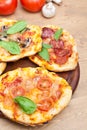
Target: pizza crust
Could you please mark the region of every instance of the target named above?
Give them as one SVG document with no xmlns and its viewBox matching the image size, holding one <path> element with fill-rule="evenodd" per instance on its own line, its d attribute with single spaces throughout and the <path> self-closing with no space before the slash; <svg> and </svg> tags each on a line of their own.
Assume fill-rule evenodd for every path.
<svg viewBox="0 0 87 130">
<path fill-rule="evenodd" d="M 50 120 L 56 115 L 64 109 L 69 103 L 71 99 L 72 94 L 72 90 L 70 85 L 68 84 L 66 80 L 60 77 L 54 73 L 52 72 L 48 72 L 46 69 L 38 67 L 39 68 L 33 68 L 30 67 L 26 68 L 19 68 L 17 69 L 6 73 L 0 77 L 0 85 L 1 84 L 1 82 L 2 78 L 6 77 L 6 75 L 10 76 L 7 78 L 11 81 L 14 77 L 15 79 L 15 76 L 22 76 L 22 78 L 26 78 L 29 75 L 33 76 L 33 78 L 35 73 L 42 75 L 40 76 L 49 76 L 51 80 L 56 81 L 57 81 L 59 82 L 57 83 L 62 85 L 62 94 L 60 98 L 59 98 L 57 102 L 54 103 L 54 105 L 49 111 L 45 112 L 43 110 L 43 112 L 39 110 L 36 110 L 33 114 L 29 115 L 30 114 L 25 114 L 19 107 L 15 107 L 15 112 L 13 111 L 14 109 L 13 107 L 9 108 L 5 107 L 5 105 L 2 99 L 0 102 L 0 111 L 8 118 L 16 122 L 21 124 L 25 125 L 29 126 L 28 125 L 32 126 L 44 124 L 46 122 Z M 34 94 L 30 96 L 35 100 L 35 97 L 32 96 L 35 96 L 37 92 L 38 93 L 37 89 L 31 94 Z M 1 85 L 0 86 L 0 89 L 3 89 L 3 85 Z M 14 114 L 16 111 L 16 115 L 14 118 Z M 4 90 L 5 95 L 7 91 Z"/>
<path fill-rule="evenodd" d="M 30 47 L 22 48 L 20 47 L 21 52 L 19 53 L 21 54 L 17 54 L 13 55 L 11 54 L 7 51 L 1 47 L 0 48 L 0 61 L 6 62 L 15 61 L 16 61 L 22 58 L 33 55 L 40 51 L 42 47 L 41 31 L 40 27 L 36 25 L 27 25 L 27 29 L 28 27 L 33 33 L 34 31 L 34 35 L 32 36 L 31 37 L 32 40 L 29 46 Z M 0 26 L 7 25 L 12 26 L 15 22 L 16 24 L 17 20 L 5 19 L 0 19 Z"/>
<path fill-rule="evenodd" d="M 44 67 L 49 70 L 51 71 L 58 72 L 62 72 L 66 71 L 73 70 L 76 68 L 78 62 L 78 58 L 77 45 L 75 42 L 74 38 L 69 34 L 70 33 L 65 30 L 63 30 L 63 37 L 60 38 L 63 39 L 65 41 L 67 45 L 72 45 L 72 55 L 69 57 L 67 62 L 61 65 L 58 64 L 53 62 L 50 64 L 50 62 L 48 62 L 40 57 L 40 58 L 37 56 L 38 54 L 37 55 L 29 56 L 29 59 L 33 62 L 40 66 Z M 44 27 L 49 27 L 53 29 L 59 29 L 61 28 L 56 26 L 50 25 Z M 47 40 L 49 40 L 48 38 Z"/>
<path fill-rule="evenodd" d="M 0 76 L 2 74 L 5 69 L 7 65 L 7 63 L 0 62 Z"/>
</svg>

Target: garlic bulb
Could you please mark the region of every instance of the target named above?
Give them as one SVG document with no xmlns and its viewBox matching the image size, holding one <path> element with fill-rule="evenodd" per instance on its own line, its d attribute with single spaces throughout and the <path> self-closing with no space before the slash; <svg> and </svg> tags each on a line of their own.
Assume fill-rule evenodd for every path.
<svg viewBox="0 0 87 130">
<path fill-rule="evenodd" d="M 44 17 L 50 18 L 54 16 L 55 16 L 56 10 L 56 9 L 52 2 L 50 2 L 46 4 L 42 7 L 42 13 Z"/>
<path fill-rule="evenodd" d="M 63 0 L 51 0 L 54 2 L 59 5 L 61 5 L 62 1 Z"/>
</svg>

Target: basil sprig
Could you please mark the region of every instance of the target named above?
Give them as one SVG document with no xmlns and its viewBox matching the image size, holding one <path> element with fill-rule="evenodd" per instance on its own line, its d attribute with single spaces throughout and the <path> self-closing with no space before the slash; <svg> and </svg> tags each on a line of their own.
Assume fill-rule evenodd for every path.
<svg viewBox="0 0 87 130">
<path fill-rule="evenodd" d="M 48 49 L 52 47 L 52 45 L 43 43 L 42 46 L 44 48 Z"/>
<path fill-rule="evenodd" d="M 7 34 L 14 34 L 21 31 L 25 28 L 26 28 L 27 24 L 26 21 L 19 21 L 17 22 L 7 30 Z"/>
<path fill-rule="evenodd" d="M 44 60 L 49 61 L 50 57 L 49 54 L 48 49 L 52 47 L 51 45 L 43 43 L 42 46 L 42 50 L 38 53 L 40 57 L 41 56 Z"/>
<path fill-rule="evenodd" d="M 5 49 L 12 54 L 20 54 L 20 48 L 18 44 L 16 42 L 12 41 L 0 41 L 0 47 L 4 48 Z"/>
<path fill-rule="evenodd" d="M 17 96 L 14 100 L 26 114 L 30 114 L 34 113 L 37 107 L 35 103 L 30 99 L 22 96 Z"/>
<path fill-rule="evenodd" d="M 56 40 L 58 40 L 62 34 L 63 33 L 63 29 L 61 28 L 57 30 L 54 34 L 55 41 Z"/>
</svg>

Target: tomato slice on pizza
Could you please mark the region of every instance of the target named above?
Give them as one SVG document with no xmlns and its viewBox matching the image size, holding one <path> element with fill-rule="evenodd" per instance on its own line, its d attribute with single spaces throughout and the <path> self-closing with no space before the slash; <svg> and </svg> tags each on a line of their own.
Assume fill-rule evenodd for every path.
<svg viewBox="0 0 87 130">
<path fill-rule="evenodd" d="M 45 26 L 47 27 L 42 27 L 42 36 L 41 34 L 42 40 L 42 50 L 38 53 L 34 55 L 29 57 L 29 59 L 35 63 L 40 66 L 42 66 L 49 70 L 57 72 L 67 71 L 72 70 L 76 68 L 78 62 L 78 58 L 77 47 L 73 37 L 66 31 L 61 28 L 60 28 L 56 26 Z"/>
<path fill-rule="evenodd" d="M 65 108 L 68 104 L 71 98 L 72 94 L 72 90 L 66 80 L 60 77 L 56 74 L 52 72 L 48 72 L 46 69 L 38 67 L 36 68 L 29 67 L 27 68 L 19 68 L 15 70 L 7 72 L 1 76 L 0 77 L 0 111 L 8 118 L 19 123 L 26 125 L 30 125 L 32 126 L 42 124 L 50 120 L 57 114 Z"/>
</svg>

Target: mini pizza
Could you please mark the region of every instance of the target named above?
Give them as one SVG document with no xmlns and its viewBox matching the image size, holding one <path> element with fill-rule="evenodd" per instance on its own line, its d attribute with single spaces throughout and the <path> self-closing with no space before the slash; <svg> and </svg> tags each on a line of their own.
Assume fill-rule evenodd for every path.
<svg viewBox="0 0 87 130">
<path fill-rule="evenodd" d="M 47 27 L 42 27 L 42 36 L 41 34 L 42 40 L 42 46 L 43 46 L 41 51 L 38 53 L 34 55 L 29 57 L 29 59 L 38 65 L 44 67 L 49 70 L 56 72 L 59 72 L 72 70 L 76 68 L 78 62 L 78 58 L 77 47 L 73 37 L 66 31 L 59 27 L 55 26 L 45 26 Z"/>
<path fill-rule="evenodd" d="M 45 69 L 40 67 L 35 68 L 29 67 L 25 68 L 19 68 L 15 70 L 7 72 L 1 76 L 0 77 L 0 111 L 8 118 L 16 122 L 20 123 L 24 125 L 28 125 L 33 126 L 43 124 L 48 121 L 50 120 L 57 114 L 61 111 L 69 104 L 72 94 L 72 90 L 66 80 L 60 77 L 56 74 L 53 72 L 49 72 Z"/>
<path fill-rule="evenodd" d="M 0 61 L 8 62 L 11 61 L 15 61 L 24 57 L 33 55 L 37 53 L 39 51 L 40 51 L 42 46 L 41 31 L 40 27 L 35 25 L 27 25 L 26 21 L 20 21 L 5 19 L 0 19 Z"/>
<path fill-rule="evenodd" d="M 2 74 L 5 69 L 7 65 L 7 63 L 0 62 L 0 76 Z"/>
</svg>

